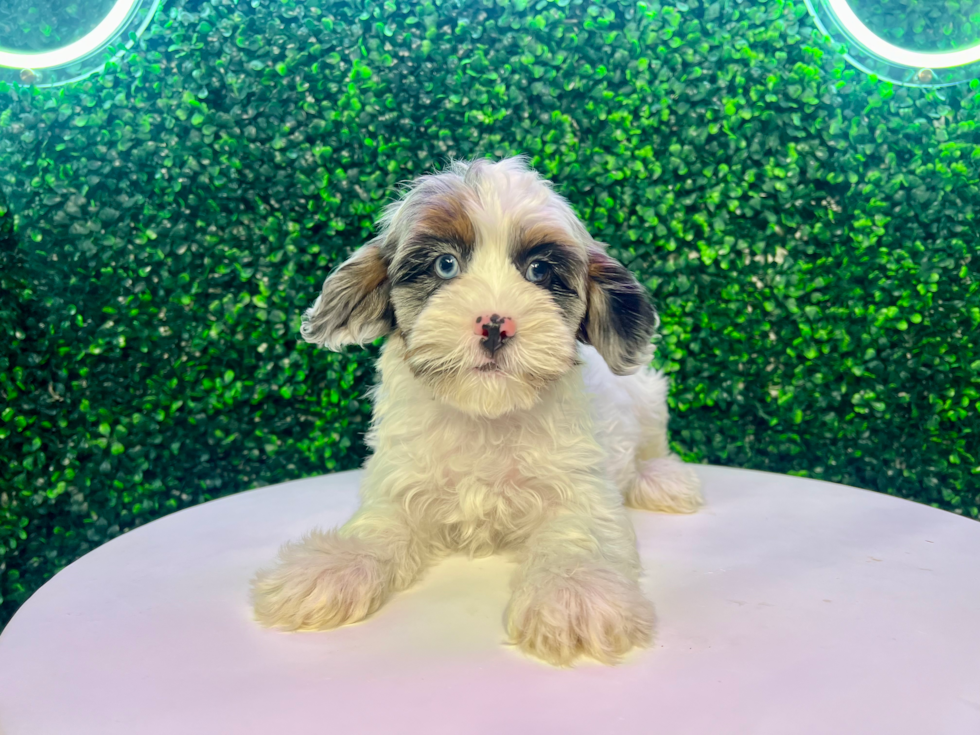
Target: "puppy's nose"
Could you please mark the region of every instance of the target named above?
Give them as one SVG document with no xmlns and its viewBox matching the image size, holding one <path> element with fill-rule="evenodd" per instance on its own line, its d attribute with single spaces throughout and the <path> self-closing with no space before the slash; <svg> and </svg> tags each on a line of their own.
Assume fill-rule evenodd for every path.
<svg viewBox="0 0 980 735">
<path fill-rule="evenodd" d="M 481 345 L 492 357 L 504 343 L 516 334 L 516 324 L 513 319 L 495 313 L 481 315 L 476 318 L 474 326 L 474 333 L 482 337 Z"/>
</svg>

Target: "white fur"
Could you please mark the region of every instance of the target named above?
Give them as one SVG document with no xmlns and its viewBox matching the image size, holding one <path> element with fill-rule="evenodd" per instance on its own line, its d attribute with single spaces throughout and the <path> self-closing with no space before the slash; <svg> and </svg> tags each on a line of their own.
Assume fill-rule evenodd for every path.
<svg viewBox="0 0 980 735">
<path fill-rule="evenodd" d="M 507 228 L 522 218 L 547 213 L 575 239 L 585 233 L 566 205 L 539 180 L 520 169 L 504 167 L 477 183 L 469 211 L 479 243 L 468 271 L 431 296 L 408 337 L 394 332 L 382 349 L 369 445 L 374 451 L 365 466 L 361 506 L 353 518 L 336 532 L 315 532 L 283 549 L 276 568 L 258 573 L 253 586 L 256 618 L 264 625 L 290 629 L 324 629 L 359 620 L 377 610 L 391 593 L 411 585 L 431 562 L 457 551 L 477 556 L 506 551 L 519 561 L 505 626 L 512 641 L 528 653 L 556 665 L 570 665 L 579 655 L 613 663 L 634 646 L 648 645 L 655 615 L 638 584 L 641 572 L 635 536 L 623 503 L 651 510 L 691 512 L 701 504 L 696 474 L 668 452 L 666 378 L 646 368 L 628 376 L 614 376 L 594 348 L 575 344 L 575 333 L 543 290 L 527 282 L 506 260 Z M 489 309 L 515 316 L 519 335 L 500 359 L 502 372 L 487 375 L 472 369 L 481 359 L 470 318 Z M 413 370 L 414 358 L 440 362 L 449 372 L 435 381 L 421 381 Z M 389 211 L 388 220 L 398 224 L 398 211 Z"/>
</svg>

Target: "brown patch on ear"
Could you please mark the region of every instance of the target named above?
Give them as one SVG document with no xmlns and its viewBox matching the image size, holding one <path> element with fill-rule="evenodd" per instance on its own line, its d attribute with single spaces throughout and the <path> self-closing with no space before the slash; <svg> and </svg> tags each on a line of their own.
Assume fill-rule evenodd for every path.
<svg viewBox="0 0 980 735">
<path fill-rule="evenodd" d="M 390 285 L 386 264 L 378 244 L 370 243 L 360 249 L 325 280 L 319 297 L 311 308 L 304 313 L 301 334 L 304 340 L 335 350 L 347 344 L 365 344 L 389 333 L 394 327 L 394 317 L 390 302 Z"/>
<path fill-rule="evenodd" d="M 616 375 L 629 374 L 650 361 L 653 350 L 650 341 L 657 324 L 656 315 L 643 287 L 625 267 L 607 254 L 598 245 L 590 248 L 587 287 L 587 309 L 578 334 L 580 340 L 595 347 Z"/>
<path fill-rule="evenodd" d="M 380 251 L 373 246 L 367 246 L 372 248 L 365 253 L 366 257 L 356 265 L 361 270 L 362 285 L 366 291 L 373 291 L 379 288 L 387 278 L 387 266 L 382 257 L 380 257 Z"/>
</svg>

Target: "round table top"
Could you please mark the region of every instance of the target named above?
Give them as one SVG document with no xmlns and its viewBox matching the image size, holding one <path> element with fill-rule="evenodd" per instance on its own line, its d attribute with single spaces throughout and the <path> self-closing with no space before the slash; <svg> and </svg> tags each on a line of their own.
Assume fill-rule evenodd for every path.
<svg viewBox="0 0 980 735">
<path fill-rule="evenodd" d="M 585 661 L 570 671 L 551 668 L 504 645 L 503 616 L 512 564 L 498 557 L 476 560 L 455 557 L 433 568 L 415 588 L 396 595 L 377 614 L 359 624 L 328 632 L 286 633 L 261 628 L 252 621 L 247 592 L 252 573 L 272 560 L 280 544 L 312 528 L 339 525 L 355 510 L 359 472 L 349 472 L 297 481 L 238 494 L 177 513 L 121 536 L 70 565 L 30 598 L 0 636 L 0 730 L 6 735 L 197 735 L 308 732 L 351 733 L 563 733 L 808 734 L 977 735 L 980 725 L 980 523 L 892 497 L 808 479 L 700 465 L 707 506 L 691 517 L 632 511 L 646 572 L 643 584 L 659 615 L 656 643 L 613 668 Z"/>
</svg>

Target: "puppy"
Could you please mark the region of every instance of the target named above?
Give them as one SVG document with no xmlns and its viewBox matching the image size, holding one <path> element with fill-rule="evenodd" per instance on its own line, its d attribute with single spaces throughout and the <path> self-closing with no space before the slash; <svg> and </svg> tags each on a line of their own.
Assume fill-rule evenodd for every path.
<svg viewBox="0 0 980 735">
<path fill-rule="evenodd" d="M 518 157 L 497 162 L 452 163 L 447 171 L 417 179 L 381 217 L 379 234 L 330 275 L 302 324 L 303 339 L 334 350 L 388 336 L 378 363 L 380 380 L 373 394 L 374 412 L 358 512 L 341 529 L 314 532 L 282 549 L 276 566 L 258 574 L 253 583 L 254 612 L 260 624 L 287 629 L 325 629 L 359 621 L 377 610 L 393 592 L 411 586 L 434 560 L 457 551 L 477 556 L 506 551 L 519 561 L 505 623 L 510 639 L 526 653 L 563 667 L 582 655 L 611 664 L 632 648 L 649 643 L 655 615 L 638 582 L 641 572 L 635 536 L 624 505 L 651 510 L 691 513 L 702 503 L 697 475 L 670 453 L 667 440 L 666 378 L 648 368 L 656 316 L 641 285 L 590 236 L 567 202 Z"/>
</svg>

